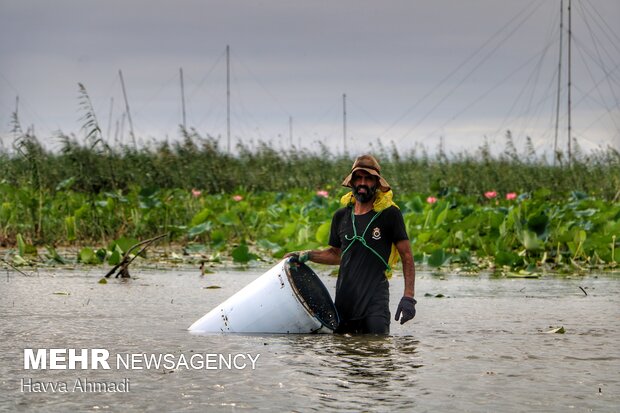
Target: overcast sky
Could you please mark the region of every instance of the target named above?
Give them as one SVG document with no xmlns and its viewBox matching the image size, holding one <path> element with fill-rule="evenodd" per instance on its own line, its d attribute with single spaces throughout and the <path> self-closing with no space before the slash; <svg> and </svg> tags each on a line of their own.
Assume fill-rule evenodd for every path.
<svg viewBox="0 0 620 413">
<path fill-rule="evenodd" d="M 152 139 L 178 139 L 182 112 L 179 68 L 183 68 L 187 126 L 196 128 L 200 134 L 219 137 L 226 148 L 226 46 L 230 45 L 231 140 L 272 141 L 277 147 L 293 144 L 309 148 L 322 141 L 337 153 L 344 146 L 343 97 L 346 93 L 346 134 L 349 153 L 363 153 L 371 142 L 408 149 L 417 144 L 434 151 L 442 140 L 447 151 L 474 149 L 485 140 L 503 149 L 506 130 L 511 130 L 519 150 L 529 135 L 540 153 L 552 151 L 554 141 L 560 30 L 560 0 L 501 1 L 497 0 L 293 1 L 221 1 L 203 0 L 169 1 L 0 0 L 0 135 L 6 149 L 12 143 L 11 120 L 17 106 L 22 129 L 34 125 L 36 135 L 54 148 L 58 131 L 82 137 L 77 82 L 86 86 L 105 139 L 129 143 L 129 129 L 118 71 L 123 73 L 135 133 L 142 142 Z M 620 147 L 620 0 L 573 0 L 572 132 L 583 148 Z M 563 51 L 558 145 L 567 146 L 567 50 Z"/>
</svg>

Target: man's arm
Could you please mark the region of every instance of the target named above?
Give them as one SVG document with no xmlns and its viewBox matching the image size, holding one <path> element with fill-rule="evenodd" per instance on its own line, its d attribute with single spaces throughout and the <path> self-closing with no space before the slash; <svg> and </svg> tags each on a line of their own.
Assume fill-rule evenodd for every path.
<svg viewBox="0 0 620 413">
<path fill-rule="evenodd" d="M 304 254 L 308 254 L 308 260 L 316 263 L 332 265 L 340 265 L 340 259 L 341 249 L 331 246 L 326 249 L 322 250 L 313 250 L 288 253 L 283 257 L 286 258 L 294 255 L 303 256 Z"/>
<path fill-rule="evenodd" d="M 395 318 L 396 321 L 400 320 L 401 325 L 415 317 L 416 312 L 415 307 L 416 301 L 414 297 L 415 291 L 415 268 L 409 240 L 405 239 L 397 242 L 395 244 L 401 258 L 403 266 L 403 271 L 405 283 L 404 289 L 404 293 L 397 308 Z"/>
<path fill-rule="evenodd" d="M 413 298 L 415 294 L 415 267 L 413 257 L 411 250 L 410 241 L 406 239 L 396 242 L 395 245 L 398 251 L 402 262 L 403 268 L 403 272 L 405 283 L 404 288 L 404 292 L 403 296 Z"/>
</svg>

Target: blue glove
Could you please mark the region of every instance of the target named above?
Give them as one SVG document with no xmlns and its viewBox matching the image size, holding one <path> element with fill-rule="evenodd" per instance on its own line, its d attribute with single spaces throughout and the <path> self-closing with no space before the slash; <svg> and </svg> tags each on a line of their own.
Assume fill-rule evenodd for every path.
<svg viewBox="0 0 620 413">
<path fill-rule="evenodd" d="M 400 323 L 401 325 L 415 317 L 416 311 L 415 306 L 417 302 L 414 298 L 408 297 L 402 297 L 400 302 L 397 308 L 395 319 L 397 322 L 400 317 Z M 402 312 L 402 317 L 400 316 Z"/>
</svg>

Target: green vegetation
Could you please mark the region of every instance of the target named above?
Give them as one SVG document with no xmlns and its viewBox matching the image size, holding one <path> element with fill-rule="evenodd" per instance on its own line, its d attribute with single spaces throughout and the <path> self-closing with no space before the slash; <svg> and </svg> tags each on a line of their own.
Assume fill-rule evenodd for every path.
<svg viewBox="0 0 620 413">
<path fill-rule="evenodd" d="M 317 151 L 277 150 L 265 143 L 238 145 L 237 155 L 231 156 L 219 147 L 217 139 L 182 130 L 182 139 L 176 143 L 162 142 L 138 149 L 130 147 L 111 148 L 94 132 L 82 143 L 61 134 L 54 141 L 60 143 L 59 150 L 52 152 L 45 150 L 35 136 L 23 134 L 16 139 L 13 152 L 0 151 L 0 181 L 11 185 L 51 193 L 69 186 L 76 192 L 96 194 L 106 191 L 127 191 L 132 187 L 187 190 L 198 188 L 209 194 L 228 193 L 236 191 L 287 191 L 293 188 L 315 189 L 328 187 L 337 188 L 352 164 L 351 157 L 331 154 L 326 147 L 318 147 Z M 376 147 L 367 150 L 377 156 L 391 185 L 400 193 L 418 192 L 437 196 L 455 190 L 464 195 L 480 195 L 489 190 L 523 193 L 545 188 L 552 189 L 552 198 L 561 199 L 576 190 L 601 199 L 618 200 L 620 188 L 620 153 L 612 148 L 581 154 L 576 143 L 571 166 L 559 155 L 556 167 L 543 157 L 537 155 L 529 143 L 522 154 L 514 146 L 508 132 L 504 152 L 496 156 L 491 155 L 488 145 L 483 145 L 473 153 L 465 152 L 449 155 L 440 150 L 434 155 L 415 149 L 405 153 L 394 148 Z"/>
<path fill-rule="evenodd" d="M 35 136 L 21 133 L 17 124 L 14 151 L 0 150 L 0 246 L 12 249 L 4 256 L 16 265 L 41 262 L 39 249 L 50 262 L 69 262 L 55 248 L 70 246 L 81 248 L 76 260 L 84 264 L 116 263 L 132 242 L 169 232 L 167 241 L 184 248 L 186 252 L 200 252 L 206 257 L 228 257 L 241 263 L 254 259 L 278 257 L 287 251 L 320 247 L 327 243 L 330 219 L 345 191 L 339 184 L 353 162 L 349 157 L 332 155 L 324 146 L 317 152 L 288 150 L 280 152 L 267 144 L 238 146 L 235 157 L 220 150 L 217 139 L 200 137 L 195 131 L 182 131 L 182 141 L 141 148 L 111 148 L 102 140 L 94 119 L 87 119 L 88 133 L 84 143 L 59 135 L 60 151 L 45 150 Z M 493 157 L 485 144 L 473 153 L 429 155 L 423 151 L 401 152 L 379 146 L 368 150 L 378 156 L 405 217 L 417 261 L 436 267 L 452 264 L 471 272 L 492 266 L 505 270 L 512 276 L 530 276 L 540 269 L 560 270 L 615 268 L 620 259 L 620 154 L 611 148 L 586 155 L 577 151 L 569 167 L 560 156 L 555 167 L 528 147 L 523 155 L 517 152 L 508 133 L 505 152 Z"/>
</svg>

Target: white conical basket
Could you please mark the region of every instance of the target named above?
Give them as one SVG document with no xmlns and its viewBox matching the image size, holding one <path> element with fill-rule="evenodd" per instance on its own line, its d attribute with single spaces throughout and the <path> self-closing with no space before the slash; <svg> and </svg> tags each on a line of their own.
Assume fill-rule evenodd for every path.
<svg viewBox="0 0 620 413">
<path fill-rule="evenodd" d="M 191 332 L 201 333 L 331 333 L 337 328 L 339 319 L 334 305 L 329 293 L 319 278 L 308 266 L 289 263 L 289 259 L 285 259 L 188 327 Z"/>
</svg>

